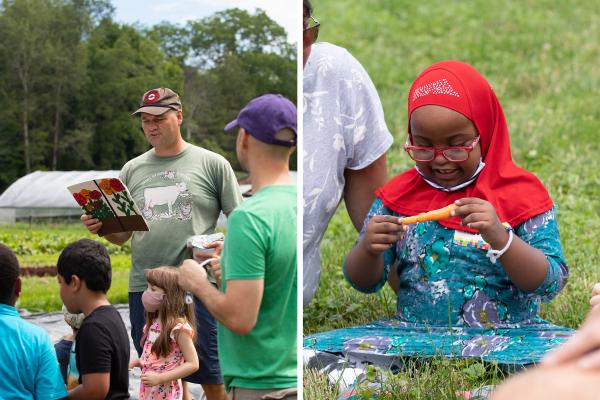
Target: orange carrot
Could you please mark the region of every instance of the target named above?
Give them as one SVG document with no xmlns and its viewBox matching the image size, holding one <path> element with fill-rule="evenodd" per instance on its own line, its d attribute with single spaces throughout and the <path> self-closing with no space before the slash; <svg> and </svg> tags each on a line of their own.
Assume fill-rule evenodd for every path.
<svg viewBox="0 0 600 400">
<path fill-rule="evenodd" d="M 430 221 L 434 221 L 451 218 L 451 211 L 459 207 L 455 204 L 451 204 L 447 206 L 439 209 L 438 209 L 423 213 L 413 216 L 407 217 L 402 220 L 402 224 L 407 225 L 419 222 Z"/>
</svg>

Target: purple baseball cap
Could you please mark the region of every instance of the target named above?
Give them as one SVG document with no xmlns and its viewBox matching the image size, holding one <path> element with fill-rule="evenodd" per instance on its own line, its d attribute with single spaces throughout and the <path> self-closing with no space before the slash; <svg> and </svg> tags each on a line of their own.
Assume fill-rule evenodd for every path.
<svg viewBox="0 0 600 400">
<path fill-rule="evenodd" d="M 297 113 L 295 105 L 289 100 L 280 94 L 266 94 L 251 100 L 239 113 L 236 119 L 227 124 L 224 129 L 226 131 L 238 126 L 242 127 L 251 135 L 255 138 L 265 143 L 291 147 L 296 146 L 297 140 Z M 289 140 L 280 140 L 275 137 L 278 132 L 286 128 L 291 129 L 295 135 L 293 139 Z"/>
</svg>

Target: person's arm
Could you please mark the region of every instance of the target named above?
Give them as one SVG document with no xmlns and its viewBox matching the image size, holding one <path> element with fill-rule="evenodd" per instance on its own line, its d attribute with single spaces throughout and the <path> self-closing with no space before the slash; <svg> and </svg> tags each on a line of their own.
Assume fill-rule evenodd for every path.
<svg viewBox="0 0 600 400">
<path fill-rule="evenodd" d="M 94 218 L 91 215 L 83 214 L 80 219 L 89 232 L 96 235 L 102 226 L 102 222 L 98 219 Z M 131 238 L 133 232 L 127 231 L 129 232 L 121 232 L 108 234 L 103 237 L 110 242 L 117 245 L 121 245 Z"/>
<path fill-rule="evenodd" d="M 516 374 L 500 384 L 491 395 L 491 400 L 536 400 L 559 399 L 596 399 L 600 390 L 600 370 L 583 370 L 572 363 L 553 367 L 539 367 L 528 369 L 522 373 Z"/>
<path fill-rule="evenodd" d="M 400 218 L 390 215 L 374 215 L 369 221 L 364 235 L 358 242 L 346 257 L 344 265 L 346 276 L 353 285 L 358 288 L 364 288 L 367 292 L 371 288 L 375 287 L 382 279 L 382 274 L 384 274 L 384 252 L 389 249 L 399 240 L 401 240 L 406 228 L 401 222 Z"/>
<path fill-rule="evenodd" d="M 387 167 L 385 154 L 384 154 L 365 168 L 357 170 L 349 169 L 345 169 L 345 177 L 344 200 L 348 214 L 357 232 L 361 229 L 368 211 L 375 198 L 375 191 L 386 183 L 387 179 Z M 399 280 L 396 270 L 391 270 L 387 279 L 390 286 L 396 293 L 399 289 Z"/>
<path fill-rule="evenodd" d="M 549 262 L 543 252 L 525 242 L 513 233 L 513 240 L 507 250 L 499 259 L 504 269 L 514 285 L 523 291 L 530 292 L 539 287 L 545 279 L 549 269 Z M 507 245 L 510 235 L 500 221 L 493 206 L 485 200 L 477 198 L 462 198 L 455 202 L 459 207 L 451 212 L 462 219 L 462 223 L 468 227 L 479 231 L 483 239 L 495 250 L 503 249 Z"/>
<path fill-rule="evenodd" d="M 596 283 L 593 288 L 592 291 L 592 296 L 590 300 L 590 304 L 593 308 L 599 305 L 600 305 L 600 283 Z"/>
<path fill-rule="evenodd" d="M 240 335 L 248 334 L 254 327 L 256 323 L 263 293 L 264 279 L 239 279 L 227 280 L 227 287 L 225 293 L 219 292 L 207 279 L 206 270 L 193 260 L 185 260 L 180 268 L 179 284 L 183 289 L 191 292 L 203 302 L 210 314 L 228 329 Z"/>
<path fill-rule="evenodd" d="M 549 353 L 547 355 L 542 362 L 542 366 L 553 367 L 573 363 L 579 368 L 600 370 L 600 306 L 594 306 L 579 329 L 568 341 Z"/>
<path fill-rule="evenodd" d="M 393 138 L 387 127 L 382 104 L 376 88 L 364 67 L 350 54 L 346 51 L 340 63 L 344 65 L 342 73 L 346 75 L 346 79 L 356 79 L 360 81 L 361 85 L 340 85 L 339 96 L 339 101 L 343 115 L 356 117 L 355 124 L 349 125 L 343 129 L 346 155 L 344 198 L 347 210 L 353 224 L 358 232 L 362 228 L 366 214 L 375 197 L 375 190 L 384 185 L 387 180 L 386 154 L 393 142 Z M 397 292 L 398 286 L 398 280 L 395 269 L 388 274 L 390 286 Z"/>
<path fill-rule="evenodd" d="M 175 368 L 169 371 L 161 373 L 150 372 L 141 375 L 141 382 L 147 386 L 154 386 L 159 384 L 168 382 L 186 377 L 198 370 L 199 366 L 199 362 L 198 357 L 192 338 L 188 332 L 181 329 L 175 333 L 176 340 L 183 354 L 184 362 Z"/>
<path fill-rule="evenodd" d="M 366 168 L 356 170 L 347 168 L 344 172 L 345 177 L 344 200 L 350 218 L 357 232 L 361 230 L 367 213 L 375 198 L 375 191 L 386 183 L 387 179 L 387 172 L 386 157 L 385 153 Z"/>
<path fill-rule="evenodd" d="M 266 257 L 268 252 L 269 240 L 273 235 L 271 226 L 254 214 L 239 209 L 230 216 L 228 226 L 228 233 L 223 246 L 225 256 L 229 255 L 223 266 L 223 278 L 227 282 L 225 292 L 220 292 L 206 279 L 207 273 L 198 263 L 192 260 L 185 260 L 180 268 L 179 281 L 180 286 L 186 290 L 193 292 L 204 304 L 210 313 L 222 324 L 231 331 L 241 335 L 249 333 L 255 327 L 263 294 Z"/>
<path fill-rule="evenodd" d="M 540 250 L 533 247 L 525 242 L 517 236 L 513 234 L 513 240 L 509 248 L 499 259 L 504 269 L 514 285 L 524 291 L 529 292 L 534 291 L 544 281 L 549 269 L 549 263 L 547 258 Z M 508 243 L 508 234 L 505 229 L 490 246 L 494 249 L 501 249 Z"/>
<path fill-rule="evenodd" d="M 96 400 L 101 400 L 105 399 L 110 387 L 110 373 L 106 372 L 104 373 L 91 373 L 82 375 L 82 384 L 68 392 L 67 399 Z"/>
</svg>

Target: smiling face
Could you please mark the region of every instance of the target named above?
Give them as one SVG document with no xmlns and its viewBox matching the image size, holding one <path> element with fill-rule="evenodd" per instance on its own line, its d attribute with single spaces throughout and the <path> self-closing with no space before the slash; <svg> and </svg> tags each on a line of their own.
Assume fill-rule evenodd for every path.
<svg viewBox="0 0 600 400">
<path fill-rule="evenodd" d="M 427 146 L 438 148 L 452 146 L 469 146 L 479 134 L 471 121 L 463 115 L 455 111 L 445 107 L 434 105 L 425 105 L 413 110 L 410 119 L 411 132 L 414 146 Z M 466 161 L 458 163 L 448 161 L 439 152 L 431 162 L 415 162 L 426 178 L 444 187 L 451 187 L 467 181 L 477 169 L 481 155 L 480 145 L 478 143 L 470 153 Z"/>
</svg>

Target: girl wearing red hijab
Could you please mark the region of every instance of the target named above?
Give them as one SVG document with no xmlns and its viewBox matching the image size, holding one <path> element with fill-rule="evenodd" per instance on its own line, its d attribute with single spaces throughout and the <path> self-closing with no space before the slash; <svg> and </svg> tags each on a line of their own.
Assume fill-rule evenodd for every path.
<svg viewBox="0 0 600 400">
<path fill-rule="evenodd" d="M 397 176 L 379 190 L 355 246 L 344 261 L 344 275 L 356 289 L 367 293 L 379 290 L 385 283 L 392 268 L 398 273 L 397 318 L 363 326 L 314 335 L 306 339 L 311 349 L 346 354 L 363 353 L 365 340 L 370 342 L 369 351 L 378 357 L 360 356 L 372 362 L 381 363 L 381 355 L 475 357 L 500 363 L 521 365 L 539 361 L 545 352 L 564 340 L 571 330 L 552 325 L 538 317 L 540 302 L 554 297 L 564 286 L 569 272 L 563 257 L 553 203 L 541 182 L 531 173 L 516 166 L 512 160 L 507 125 L 500 103 L 490 85 L 472 66 L 456 61 L 445 61 L 434 64 L 421 73 L 411 86 L 408 101 L 408 134 L 405 149 L 415 163 L 415 167 Z M 402 218 L 453 204 L 457 205 L 450 219 L 403 225 Z"/>
</svg>

